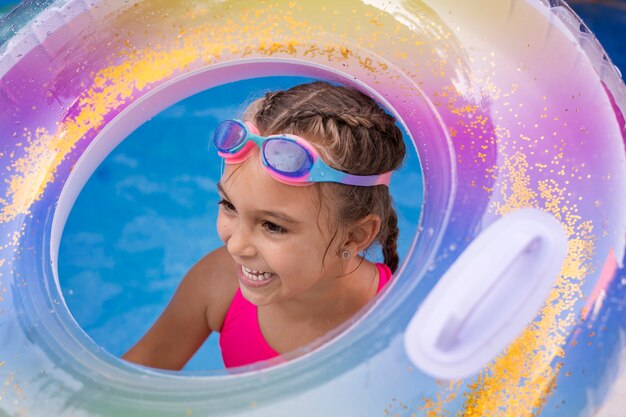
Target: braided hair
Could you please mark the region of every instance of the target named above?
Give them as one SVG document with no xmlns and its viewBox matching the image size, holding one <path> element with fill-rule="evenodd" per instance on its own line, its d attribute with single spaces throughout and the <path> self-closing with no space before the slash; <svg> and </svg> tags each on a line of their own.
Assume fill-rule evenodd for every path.
<svg viewBox="0 0 626 417">
<path fill-rule="evenodd" d="M 288 133 L 304 137 L 311 141 L 327 164 L 336 169 L 356 175 L 373 175 L 398 169 L 402 163 L 406 151 L 401 131 L 395 123 L 395 119 L 384 111 L 372 98 L 354 89 L 319 81 L 300 85 L 287 90 L 269 93 L 249 106 L 244 115 L 244 119 L 252 122 L 263 135 Z M 397 215 L 388 188 L 383 185 L 363 187 L 331 183 L 315 183 L 322 193 L 328 190 L 338 204 L 337 218 L 340 225 L 349 225 L 371 214 L 377 214 L 381 220 L 381 228 L 375 240 L 381 244 L 385 264 L 394 272 L 398 266 L 397 241 L 399 232 L 397 222 Z"/>
</svg>

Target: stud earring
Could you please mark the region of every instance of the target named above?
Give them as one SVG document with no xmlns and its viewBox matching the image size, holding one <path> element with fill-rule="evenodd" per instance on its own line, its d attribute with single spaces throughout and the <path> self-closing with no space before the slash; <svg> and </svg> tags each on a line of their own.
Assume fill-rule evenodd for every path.
<svg viewBox="0 0 626 417">
<path fill-rule="evenodd" d="M 350 258 L 351 254 L 349 250 L 345 249 L 341 252 L 341 256 L 343 259 L 347 259 Z"/>
</svg>

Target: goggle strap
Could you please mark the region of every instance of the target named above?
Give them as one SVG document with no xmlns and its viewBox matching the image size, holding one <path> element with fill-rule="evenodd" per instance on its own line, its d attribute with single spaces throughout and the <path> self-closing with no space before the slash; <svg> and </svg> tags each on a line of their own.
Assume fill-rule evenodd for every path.
<svg viewBox="0 0 626 417">
<path fill-rule="evenodd" d="M 345 174 L 345 176 L 340 182 L 348 185 L 363 186 L 367 186 L 382 185 L 389 186 L 391 175 L 393 171 L 389 171 L 381 174 L 373 175 L 369 175 L 363 176 L 357 175 Z"/>
<path fill-rule="evenodd" d="M 314 182 L 325 181 L 336 182 L 349 185 L 360 186 L 389 185 L 392 171 L 381 174 L 373 175 L 352 175 L 334 169 L 321 161 L 329 177 L 325 180 L 309 178 Z M 242 148 L 232 153 L 228 152 L 223 152 L 218 149 L 218 155 L 223 158 L 223 161 L 228 164 L 237 164 L 246 160 L 251 154 L 250 150 L 257 145 L 254 140 L 249 140 Z M 308 142 L 296 136 L 295 135 L 281 135 L 287 138 L 293 137 L 294 143 L 303 148 L 317 160 L 318 155 L 317 152 Z M 266 138 L 259 136 L 259 132 L 255 125 L 249 122 L 244 122 L 240 120 L 232 120 L 231 122 L 238 123 L 247 130 L 247 135 L 263 139 L 271 138 L 271 136 Z M 286 183 L 296 184 L 300 185 L 299 179 L 292 178 L 287 175 L 282 175 L 277 172 L 273 172 L 274 176 Z M 268 165 L 266 168 L 272 170 Z M 311 177 L 316 177 L 314 173 Z M 301 139 L 302 144 L 298 139 Z"/>
</svg>

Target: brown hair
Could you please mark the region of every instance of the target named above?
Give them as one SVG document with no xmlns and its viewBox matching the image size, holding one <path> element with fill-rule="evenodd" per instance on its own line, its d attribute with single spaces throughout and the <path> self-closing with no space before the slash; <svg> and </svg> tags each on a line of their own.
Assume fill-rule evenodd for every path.
<svg viewBox="0 0 626 417">
<path fill-rule="evenodd" d="M 355 175 L 373 175 L 395 170 L 402 164 L 406 151 L 401 132 L 392 116 L 388 114 L 370 97 L 354 89 L 319 81 L 300 85 L 287 90 L 268 93 L 250 105 L 244 115 L 244 119 L 253 123 L 262 135 L 289 133 L 304 137 L 315 145 L 325 162 L 333 168 Z M 371 214 L 377 214 L 381 220 L 381 228 L 375 240 L 381 244 L 385 263 L 394 272 L 398 265 L 397 242 L 398 234 L 397 217 L 388 188 L 384 185 L 363 187 L 332 183 L 315 183 L 322 195 L 326 189 L 336 202 L 338 225 L 349 225 Z"/>
</svg>

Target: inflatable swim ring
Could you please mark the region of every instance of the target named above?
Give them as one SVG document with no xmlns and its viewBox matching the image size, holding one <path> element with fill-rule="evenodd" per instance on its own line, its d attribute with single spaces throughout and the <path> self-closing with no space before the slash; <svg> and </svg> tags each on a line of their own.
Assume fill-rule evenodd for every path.
<svg viewBox="0 0 626 417">
<path fill-rule="evenodd" d="M 0 60 L 0 124 L 2 135 L 2 178 L 0 284 L 0 404 L 1 415 L 50 416 L 360 416 L 409 415 L 556 416 L 590 413 L 603 397 L 602 391 L 611 380 L 610 360 L 620 343 L 619 328 L 602 305 L 624 273 L 626 216 L 625 89 L 619 76 L 589 30 L 562 1 L 357 1 L 341 3 L 324 1 L 200 2 L 79 0 L 26 6 L 4 19 Z M 369 92 L 398 116 L 412 138 L 423 165 L 425 185 L 421 229 L 392 286 L 368 310 L 343 327 L 339 336 L 294 354 L 294 359 L 278 366 L 259 365 L 230 372 L 193 375 L 145 369 L 125 363 L 99 348 L 73 321 L 59 289 L 56 266 L 59 241 L 67 215 L 83 184 L 102 159 L 139 124 L 169 105 L 199 91 L 231 81 L 270 75 L 303 75 L 348 84 Z M 462 295 L 474 295 L 473 305 Z"/>
</svg>

